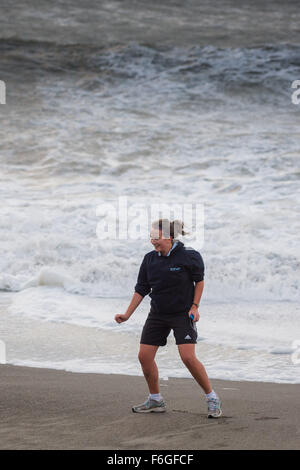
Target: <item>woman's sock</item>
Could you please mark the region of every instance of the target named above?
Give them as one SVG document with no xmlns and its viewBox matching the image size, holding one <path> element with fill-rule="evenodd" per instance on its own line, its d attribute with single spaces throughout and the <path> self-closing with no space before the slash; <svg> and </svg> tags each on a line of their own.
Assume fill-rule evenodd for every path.
<svg viewBox="0 0 300 470">
<path fill-rule="evenodd" d="M 214 390 L 211 390 L 213 391 L 208 394 L 206 394 L 206 398 L 209 399 L 214 398 L 218 398 L 218 397 Z"/>
<path fill-rule="evenodd" d="M 149 394 L 149 398 L 152 398 L 150 399 L 158 401 L 162 400 L 162 397 L 160 393 L 156 394 Z"/>
</svg>

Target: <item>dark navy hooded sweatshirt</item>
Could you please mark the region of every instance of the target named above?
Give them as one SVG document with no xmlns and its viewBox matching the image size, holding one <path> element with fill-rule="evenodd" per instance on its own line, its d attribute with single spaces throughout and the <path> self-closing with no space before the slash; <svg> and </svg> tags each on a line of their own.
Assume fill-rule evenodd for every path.
<svg viewBox="0 0 300 470">
<path fill-rule="evenodd" d="M 185 247 L 183 243 L 178 240 L 177 244 L 169 254 L 169 256 L 159 256 L 158 252 L 153 250 L 145 255 L 140 268 L 135 291 L 144 297 L 149 294 L 151 298 L 151 312 L 155 314 L 171 314 L 184 313 L 188 312 L 192 305 L 194 297 L 194 289 L 195 283 L 203 280 L 205 267 L 201 254 L 194 249 Z"/>
</svg>

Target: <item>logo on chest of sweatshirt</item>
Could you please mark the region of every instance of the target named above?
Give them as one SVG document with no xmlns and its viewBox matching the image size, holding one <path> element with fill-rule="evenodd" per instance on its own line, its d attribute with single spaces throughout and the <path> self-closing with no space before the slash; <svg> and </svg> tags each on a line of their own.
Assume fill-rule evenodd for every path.
<svg viewBox="0 0 300 470">
<path fill-rule="evenodd" d="M 169 270 L 172 271 L 180 271 L 181 269 L 181 267 L 170 267 Z"/>
</svg>

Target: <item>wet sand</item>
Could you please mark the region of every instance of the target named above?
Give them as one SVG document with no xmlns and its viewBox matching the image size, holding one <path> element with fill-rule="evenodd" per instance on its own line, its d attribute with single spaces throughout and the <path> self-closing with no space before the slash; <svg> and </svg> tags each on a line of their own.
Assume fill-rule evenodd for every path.
<svg viewBox="0 0 300 470">
<path fill-rule="evenodd" d="M 143 402 L 148 392 L 143 377 L 64 372 L 56 370 L 0 365 L 0 408 L 1 412 L 0 449 L 78 449 L 149 450 L 246 449 L 299 449 L 300 438 L 299 425 L 300 385 L 212 380 L 214 388 L 223 400 L 223 417 L 217 420 L 208 420 L 206 416 L 206 403 L 203 393 L 193 379 L 171 379 L 161 382 L 161 391 L 167 403 L 168 413 L 142 415 L 132 413 L 131 406 Z"/>
</svg>

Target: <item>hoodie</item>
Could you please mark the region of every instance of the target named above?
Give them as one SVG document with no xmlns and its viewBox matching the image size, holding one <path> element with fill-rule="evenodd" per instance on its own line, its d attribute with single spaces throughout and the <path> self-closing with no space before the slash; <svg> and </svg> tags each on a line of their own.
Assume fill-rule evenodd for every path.
<svg viewBox="0 0 300 470">
<path fill-rule="evenodd" d="M 203 280 L 205 267 L 201 254 L 194 249 L 185 247 L 183 243 L 178 241 L 176 246 L 168 253 L 168 256 L 159 256 L 158 252 L 153 250 L 145 255 L 139 270 L 135 291 L 144 297 L 149 294 L 151 301 L 151 313 L 161 315 L 183 313 L 187 313 L 191 307 L 194 297 L 194 289 L 195 283 Z"/>
</svg>

